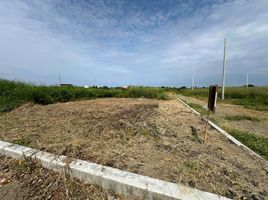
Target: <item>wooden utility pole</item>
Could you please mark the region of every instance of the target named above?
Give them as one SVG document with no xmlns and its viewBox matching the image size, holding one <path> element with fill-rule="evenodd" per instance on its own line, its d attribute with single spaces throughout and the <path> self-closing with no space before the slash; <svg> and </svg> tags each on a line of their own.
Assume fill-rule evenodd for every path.
<svg viewBox="0 0 268 200">
<path fill-rule="evenodd" d="M 204 139 L 204 143 L 206 143 L 207 139 L 208 132 L 207 134 L 207 132 L 209 120 L 210 111 L 213 111 L 211 112 L 215 113 L 216 107 L 217 97 L 218 89 L 218 85 L 210 85 L 209 90 L 208 107 L 207 117 L 205 130 Z"/>
<path fill-rule="evenodd" d="M 223 61 L 223 65 L 222 80 L 222 101 L 224 99 L 224 95 L 225 85 L 225 72 L 226 58 L 226 39 L 225 37 L 224 44 L 224 52 Z"/>
</svg>

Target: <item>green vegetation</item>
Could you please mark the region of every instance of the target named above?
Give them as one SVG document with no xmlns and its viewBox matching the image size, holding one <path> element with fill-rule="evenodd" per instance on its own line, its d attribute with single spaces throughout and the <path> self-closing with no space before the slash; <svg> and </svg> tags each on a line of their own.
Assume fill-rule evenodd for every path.
<svg viewBox="0 0 268 200">
<path fill-rule="evenodd" d="M 193 161 L 189 160 L 191 161 L 186 161 L 185 164 L 186 168 L 190 169 L 192 171 L 198 171 L 198 168 L 199 170 L 201 166 L 200 166 L 199 162 L 195 160 Z"/>
<path fill-rule="evenodd" d="M 268 110 L 268 87 L 251 87 L 247 88 L 243 87 L 226 87 L 225 90 L 225 102 L 241 105 L 252 108 L 260 110 Z M 189 89 L 184 89 L 176 90 L 176 92 L 182 94 L 186 96 L 191 96 L 204 99 L 208 97 L 208 88 L 197 88 L 193 90 Z M 218 96 L 221 96 L 221 91 L 220 89 Z M 218 100 L 221 101 L 220 97 Z"/>
<path fill-rule="evenodd" d="M 268 138 L 247 131 L 243 131 L 241 130 L 228 127 L 224 126 L 226 127 L 223 127 L 226 131 L 244 144 L 254 151 L 268 160 Z M 230 115 L 223 118 L 230 120 L 243 120 L 260 121 L 260 119 L 258 118 L 245 115 Z M 187 103 L 189 106 L 193 108 L 199 112 L 204 116 L 207 114 L 207 110 L 200 105 L 199 104 L 191 103 Z M 213 116 L 209 119 L 215 123 L 219 124 L 219 123 Z"/>
<path fill-rule="evenodd" d="M 188 103 L 186 102 L 188 105 L 197 111 L 203 116 L 207 116 L 208 112 L 209 111 L 202 106 L 198 104 L 192 103 Z M 218 120 L 211 114 L 209 118 L 209 120 L 215 123 L 218 123 Z"/>
<path fill-rule="evenodd" d="M 260 119 L 255 117 L 244 115 L 230 115 L 223 117 L 227 120 L 231 121 L 235 121 L 248 120 L 258 122 L 260 121 Z"/>
<path fill-rule="evenodd" d="M 73 86 L 37 86 L 20 82 L 11 81 L 5 80 L 0 80 L 0 112 L 9 111 L 16 107 L 17 107 L 24 103 L 31 102 L 42 104 L 49 104 L 57 102 L 64 102 L 78 100 L 98 98 L 111 97 L 139 98 L 162 99 L 168 99 L 166 92 L 162 89 L 155 88 L 141 87 L 131 87 L 127 89 L 117 88 L 110 88 L 106 87 L 102 88 L 85 88 Z"/>
<path fill-rule="evenodd" d="M 225 127 L 225 130 L 241 142 L 254 151 L 265 158 L 267 161 L 268 159 L 268 138 L 266 137 L 260 136 L 250 132 L 246 131 L 238 130 L 239 129 L 229 128 Z"/>
<path fill-rule="evenodd" d="M 12 141 L 12 143 L 21 145 L 26 146 L 28 146 L 29 147 L 32 141 L 31 140 L 29 137 L 27 137 L 18 139 Z"/>
<path fill-rule="evenodd" d="M 188 105 L 200 113 L 200 114 L 205 115 L 207 114 L 207 109 L 206 109 L 202 106 L 198 104 L 192 103 L 187 103 Z"/>
</svg>

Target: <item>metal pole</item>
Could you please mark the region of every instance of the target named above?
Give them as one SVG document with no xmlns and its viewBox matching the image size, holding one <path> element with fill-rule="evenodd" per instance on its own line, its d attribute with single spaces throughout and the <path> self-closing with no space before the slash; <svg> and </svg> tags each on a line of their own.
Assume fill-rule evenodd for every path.
<svg viewBox="0 0 268 200">
<path fill-rule="evenodd" d="M 59 72 L 59 85 L 61 85 L 61 76 Z"/>
<path fill-rule="evenodd" d="M 225 37 L 224 44 L 224 51 L 223 62 L 223 66 L 222 81 L 222 101 L 224 99 L 224 95 L 225 85 L 225 72 L 226 58 L 226 39 Z"/>
<path fill-rule="evenodd" d="M 195 65 L 193 68 L 192 81 L 192 91 L 194 89 L 194 85 L 195 71 Z"/>
<path fill-rule="evenodd" d="M 247 72 L 247 77 L 246 86 L 248 89 L 248 74 Z"/>
</svg>

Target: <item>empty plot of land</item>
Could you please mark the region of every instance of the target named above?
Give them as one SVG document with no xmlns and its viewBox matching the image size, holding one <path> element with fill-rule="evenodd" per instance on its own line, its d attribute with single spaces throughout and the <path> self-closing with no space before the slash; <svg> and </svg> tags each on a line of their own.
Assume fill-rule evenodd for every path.
<svg viewBox="0 0 268 200">
<path fill-rule="evenodd" d="M 58 154 L 62 154 L 72 157 L 78 158 L 148 176 L 186 185 L 232 198 L 246 197 L 250 199 L 268 197 L 268 169 L 267 162 L 251 155 L 242 149 L 229 142 L 223 135 L 212 129 L 209 130 L 209 138 L 207 144 L 202 143 L 199 138 L 203 136 L 205 124 L 199 117 L 192 113 L 183 105 L 175 100 L 166 101 L 142 99 L 99 99 L 84 101 L 53 104 L 44 106 L 29 104 L 24 105 L 10 112 L 0 115 L 0 138 L 5 141 L 13 142 Z"/>
</svg>

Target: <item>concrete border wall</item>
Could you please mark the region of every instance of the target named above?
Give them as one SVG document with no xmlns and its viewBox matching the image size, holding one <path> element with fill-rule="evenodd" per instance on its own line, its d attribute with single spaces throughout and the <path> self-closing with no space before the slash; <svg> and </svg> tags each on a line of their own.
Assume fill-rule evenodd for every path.
<svg viewBox="0 0 268 200">
<path fill-rule="evenodd" d="M 21 159 L 25 157 L 29 157 L 40 161 L 43 167 L 51 169 L 58 172 L 63 172 L 68 174 L 73 177 L 75 177 L 82 181 L 100 186 L 116 193 L 138 198 L 142 199 L 159 200 L 222 200 L 226 200 L 229 198 L 222 197 L 217 195 L 181 185 L 160 180 L 140 175 L 117 169 L 96 164 L 81 160 L 75 159 L 70 162 L 66 163 L 67 156 L 57 156 L 57 155 L 18 145 L 6 142 L 0 141 L 0 154 L 12 157 L 16 159 Z"/>
<path fill-rule="evenodd" d="M 267 162 L 267 161 L 255 152 L 239 141 L 232 136 L 224 130 L 211 121 L 209 119 L 208 123 L 219 132 L 226 136 L 230 141 L 236 145 L 241 147 L 247 150 L 250 154 L 258 157 Z M 193 112 L 198 115 L 202 117 L 202 115 L 187 104 L 179 98 L 177 96 L 178 101 L 185 105 L 188 108 Z"/>
</svg>

